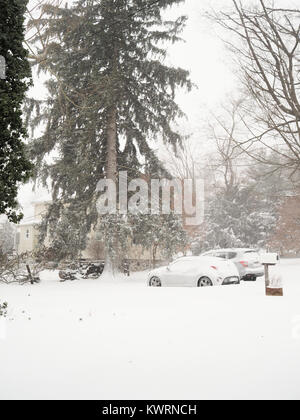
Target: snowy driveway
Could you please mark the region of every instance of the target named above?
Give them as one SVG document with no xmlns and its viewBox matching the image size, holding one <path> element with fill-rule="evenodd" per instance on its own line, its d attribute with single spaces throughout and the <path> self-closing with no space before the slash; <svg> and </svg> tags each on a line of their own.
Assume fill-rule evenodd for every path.
<svg viewBox="0 0 300 420">
<path fill-rule="evenodd" d="M 0 286 L 0 300 L 9 302 L 9 313 L 6 322 L 0 320 L 0 399 L 226 399 L 280 399 L 300 399 L 300 260 L 282 261 L 285 298 L 268 298 L 264 296 L 264 280 L 239 286 L 202 289 L 152 289 L 145 287 L 144 275 L 137 275 L 132 281 L 125 280 L 111 285 L 92 280 L 60 284 L 50 278 L 36 286 Z"/>
</svg>

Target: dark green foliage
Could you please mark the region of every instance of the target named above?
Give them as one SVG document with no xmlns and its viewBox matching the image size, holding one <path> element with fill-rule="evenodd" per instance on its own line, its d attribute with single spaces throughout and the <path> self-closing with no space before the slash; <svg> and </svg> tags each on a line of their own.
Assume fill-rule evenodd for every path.
<svg viewBox="0 0 300 420">
<path fill-rule="evenodd" d="M 5 301 L 2 305 L 0 302 L 0 317 L 6 317 L 7 315 L 8 304 Z"/>
<path fill-rule="evenodd" d="M 43 123 L 45 128 L 43 136 L 34 140 L 31 145 L 31 154 L 36 164 L 36 176 L 45 181 L 51 178 L 53 189 L 53 198 L 56 209 L 47 220 L 53 235 L 59 226 L 58 220 L 66 215 L 62 215 L 63 205 L 71 206 L 67 218 L 70 227 L 87 233 L 98 220 L 98 215 L 95 209 L 96 198 L 95 193 L 97 182 L 106 175 L 107 139 L 108 116 L 113 106 L 117 111 L 117 141 L 118 170 L 128 170 L 129 180 L 143 173 L 150 177 L 167 176 L 151 145 L 159 138 L 176 147 L 181 141 L 181 137 L 173 128 L 173 122 L 183 114 L 175 102 L 175 92 L 178 87 L 192 88 L 188 72 L 178 68 L 167 67 L 164 63 L 166 52 L 164 44 L 178 41 L 186 20 L 184 16 L 173 22 L 163 22 L 162 13 L 165 8 L 185 0 L 163 0 L 154 3 L 144 0 L 100 0 L 96 1 L 78 0 L 72 8 L 60 8 L 47 7 L 48 17 L 44 22 L 44 37 L 51 36 L 53 41 L 41 55 L 47 55 L 47 60 L 40 65 L 41 70 L 50 69 L 52 75 L 47 84 L 49 94 L 47 103 L 28 101 L 29 125 L 33 128 Z M 51 152 L 55 152 L 56 159 L 50 163 L 46 159 Z M 82 216 L 77 218 L 70 215 L 73 207 Z"/>
<path fill-rule="evenodd" d="M 0 79 L 0 214 L 6 214 L 10 221 L 18 222 L 23 216 L 15 210 L 18 205 L 17 200 L 17 196 L 19 184 L 28 181 L 32 167 L 26 156 L 24 142 L 26 135 L 22 119 L 22 105 L 25 94 L 30 84 L 31 72 L 27 57 L 27 51 L 23 48 L 24 34 L 24 16 L 27 2 L 23 0 L 0 0 L 0 54 L 5 60 L 5 78 Z"/>
<path fill-rule="evenodd" d="M 88 231 L 87 230 L 87 226 L 91 226 L 91 217 L 83 211 L 79 204 L 73 202 L 67 207 L 61 207 L 59 203 L 55 203 L 51 206 L 46 218 L 44 219 L 40 228 L 41 242 L 43 243 L 47 233 L 51 239 L 51 249 L 49 251 L 53 259 L 57 261 L 64 259 L 72 260 L 78 257 L 80 252 L 86 248 Z"/>
</svg>

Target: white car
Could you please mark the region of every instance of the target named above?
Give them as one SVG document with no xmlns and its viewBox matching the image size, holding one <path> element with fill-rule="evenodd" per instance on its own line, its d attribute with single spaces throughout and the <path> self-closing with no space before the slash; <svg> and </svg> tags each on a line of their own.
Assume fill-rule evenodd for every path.
<svg viewBox="0 0 300 420">
<path fill-rule="evenodd" d="M 148 276 L 148 285 L 151 287 L 203 287 L 225 285 L 236 284 L 240 284 L 240 280 L 239 273 L 234 263 L 219 258 L 205 257 L 185 257 L 177 260 L 166 267 L 161 267 L 150 272 Z"/>
</svg>

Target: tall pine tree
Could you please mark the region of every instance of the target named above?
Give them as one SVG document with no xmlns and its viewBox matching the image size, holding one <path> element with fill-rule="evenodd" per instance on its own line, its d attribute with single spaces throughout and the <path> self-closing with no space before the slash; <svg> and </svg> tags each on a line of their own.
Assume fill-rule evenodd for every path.
<svg viewBox="0 0 300 420">
<path fill-rule="evenodd" d="M 30 66 L 27 57 L 27 51 L 23 48 L 24 34 L 24 19 L 27 1 L 21 0 L 0 0 L 0 8 L 1 12 L 0 25 L 0 57 L 1 61 L 0 90 L 0 214 L 6 214 L 10 221 L 17 222 L 22 218 L 22 214 L 16 210 L 18 205 L 17 200 L 18 188 L 21 183 L 28 180 L 32 167 L 26 156 L 24 142 L 26 134 L 22 118 L 22 104 L 24 100 L 24 96 L 30 84 L 31 72 Z"/>
<path fill-rule="evenodd" d="M 73 212 L 80 213 L 77 228 L 79 237 L 84 232 L 89 232 L 98 220 L 95 189 L 98 182 L 103 177 L 116 181 L 118 170 L 128 170 L 129 178 L 138 177 L 141 171 L 150 177 L 157 177 L 165 173 L 150 144 L 159 137 L 176 147 L 181 141 L 181 137 L 173 128 L 173 122 L 183 115 L 175 100 L 175 90 L 180 87 L 191 89 L 192 85 L 189 79 L 189 73 L 183 69 L 170 67 L 164 64 L 166 54 L 165 43 L 176 43 L 187 19 L 183 16 L 174 21 L 165 21 L 163 17 L 164 9 L 185 0 L 77 0 L 72 8 L 46 7 L 48 18 L 43 20 L 43 38 L 53 40 L 41 54 L 40 68 L 52 76 L 47 83 L 49 94 L 47 102 L 27 101 L 31 127 L 45 124 L 44 134 L 32 142 L 31 148 L 33 158 L 37 166 L 36 176 L 45 180 L 52 179 L 53 202 L 44 224 L 44 233 L 50 228 L 51 236 L 55 234 L 62 214 L 74 222 Z M 56 158 L 50 162 L 46 159 L 49 154 Z M 86 244 L 83 240 L 80 248 L 85 249 Z"/>
</svg>

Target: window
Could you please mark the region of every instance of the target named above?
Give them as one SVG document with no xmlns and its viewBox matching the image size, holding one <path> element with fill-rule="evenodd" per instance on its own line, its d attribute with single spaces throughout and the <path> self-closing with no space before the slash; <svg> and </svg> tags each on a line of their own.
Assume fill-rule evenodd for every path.
<svg viewBox="0 0 300 420">
<path fill-rule="evenodd" d="M 202 255 L 205 257 L 215 257 L 215 253 L 213 252 L 208 252 Z"/>
<path fill-rule="evenodd" d="M 237 253 L 233 252 L 229 252 L 228 255 L 228 259 L 233 259 L 237 257 Z"/>
<path fill-rule="evenodd" d="M 28 229 L 27 228 L 25 236 L 27 240 L 28 239 L 30 238 L 30 230 Z"/>
<path fill-rule="evenodd" d="M 227 254 L 224 252 L 219 252 L 214 255 L 218 258 L 227 259 Z"/>
</svg>

